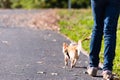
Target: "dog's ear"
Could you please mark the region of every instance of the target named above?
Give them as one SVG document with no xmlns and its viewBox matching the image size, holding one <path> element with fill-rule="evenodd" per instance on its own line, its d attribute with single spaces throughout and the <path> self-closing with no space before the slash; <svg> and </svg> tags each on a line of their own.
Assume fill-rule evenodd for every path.
<svg viewBox="0 0 120 80">
<path fill-rule="evenodd" d="M 64 42 L 63 45 L 63 47 L 64 49 L 68 47 L 68 44 Z"/>
</svg>

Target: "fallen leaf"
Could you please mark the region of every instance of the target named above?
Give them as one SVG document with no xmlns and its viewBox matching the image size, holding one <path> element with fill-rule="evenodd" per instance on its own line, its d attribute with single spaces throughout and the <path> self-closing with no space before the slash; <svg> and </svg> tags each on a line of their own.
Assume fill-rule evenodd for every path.
<svg viewBox="0 0 120 80">
<path fill-rule="evenodd" d="M 49 38 L 51 35 L 52 34 L 48 34 Z"/>
<path fill-rule="evenodd" d="M 51 41 L 55 42 L 58 40 L 54 39 Z"/>
<path fill-rule="evenodd" d="M 26 63 L 26 67 L 29 67 L 31 65 L 27 64 Z"/>
<path fill-rule="evenodd" d="M 41 64 L 44 62 L 41 61 L 39 61 L 35 63 Z"/>
<path fill-rule="evenodd" d="M 57 55 L 55 54 L 51 55 L 54 57 Z"/>
<path fill-rule="evenodd" d="M 74 72 L 73 76 L 79 76 L 79 74 L 75 73 Z"/>
<path fill-rule="evenodd" d="M 40 71 L 38 71 L 37 74 L 46 74 L 46 72 Z"/>
<path fill-rule="evenodd" d="M 3 44 L 8 44 L 8 41 L 2 41 Z"/>
<path fill-rule="evenodd" d="M 59 74 L 57 73 L 51 73 L 52 76 L 57 76 Z"/>
</svg>

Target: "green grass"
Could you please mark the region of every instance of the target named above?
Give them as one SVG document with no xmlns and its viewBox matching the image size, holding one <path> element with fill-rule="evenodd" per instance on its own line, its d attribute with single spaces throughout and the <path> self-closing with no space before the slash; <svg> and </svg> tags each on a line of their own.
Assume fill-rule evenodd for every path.
<svg viewBox="0 0 120 80">
<path fill-rule="evenodd" d="M 60 20 L 58 24 L 59 24 L 60 28 L 60 32 L 65 35 L 69 37 L 70 39 L 74 41 L 78 41 L 80 39 L 84 39 L 86 37 L 90 36 L 92 29 L 93 23 L 93 19 L 91 11 L 91 9 L 79 9 L 69 10 L 61 9 L 63 10 L 58 10 L 58 13 L 61 19 Z M 116 52 L 116 56 L 114 62 L 113 72 L 117 73 L 120 77 L 120 48 L 119 50 L 120 46 L 120 20 L 119 20 L 117 35 L 117 41 Z M 89 41 L 84 41 L 83 44 L 83 48 L 88 51 L 89 54 L 89 45 L 90 41 L 88 40 Z M 100 57 L 101 62 L 103 62 L 103 58 L 104 44 L 103 46 L 104 42 L 102 42 L 102 47 Z"/>
</svg>

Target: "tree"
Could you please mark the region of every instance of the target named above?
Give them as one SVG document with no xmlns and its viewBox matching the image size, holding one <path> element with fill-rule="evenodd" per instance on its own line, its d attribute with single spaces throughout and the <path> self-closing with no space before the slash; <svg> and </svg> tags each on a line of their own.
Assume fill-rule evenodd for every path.
<svg viewBox="0 0 120 80">
<path fill-rule="evenodd" d="M 3 8 L 24 8 L 28 9 L 39 8 L 68 8 L 68 1 L 70 0 L 0 0 L 0 6 Z M 71 4 L 72 8 L 86 8 L 90 6 L 90 0 L 71 0 Z"/>
<path fill-rule="evenodd" d="M 11 4 L 10 0 L 0 0 L 0 7 L 5 8 L 10 8 Z"/>
</svg>

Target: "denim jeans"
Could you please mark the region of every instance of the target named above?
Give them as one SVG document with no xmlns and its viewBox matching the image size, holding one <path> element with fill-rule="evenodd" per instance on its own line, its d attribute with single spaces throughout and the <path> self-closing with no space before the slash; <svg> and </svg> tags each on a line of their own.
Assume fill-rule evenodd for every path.
<svg viewBox="0 0 120 80">
<path fill-rule="evenodd" d="M 94 26 L 92 30 L 91 40 L 90 45 L 90 52 L 89 56 L 90 60 L 90 67 L 98 67 L 99 61 L 99 54 L 100 52 L 102 39 L 104 38 L 104 63 L 103 70 L 110 70 L 112 71 L 113 62 L 115 55 L 116 39 L 116 34 L 118 21 L 120 6 L 120 0 L 91 0 L 91 4 L 92 10 L 94 21 Z"/>
</svg>

